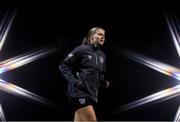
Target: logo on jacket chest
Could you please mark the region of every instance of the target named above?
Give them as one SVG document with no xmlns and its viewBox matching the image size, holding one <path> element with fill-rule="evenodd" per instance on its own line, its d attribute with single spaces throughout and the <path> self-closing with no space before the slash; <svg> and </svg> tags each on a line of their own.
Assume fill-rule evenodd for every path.
<svg viewBox="0 0 180 122">
<path fill-rule="evenodd" d="M 99 58 L 99 59 L 101 63 L 104 63 L 104 59 L 101 55 Z M 88 55 L 88 59 L 91 60 L 92 59 L 92 55 Z"/>
<path fill-rule="evenodd" d="M 100 62 L 103 63 L 104 63 L 104 58 L 100 56 Z"/>
<path fill-rule="evenodd" d="M 92 57 L 91 55 L 88 55 L 88 58 L 89 60 L 93 58 Z"/>
</svg>

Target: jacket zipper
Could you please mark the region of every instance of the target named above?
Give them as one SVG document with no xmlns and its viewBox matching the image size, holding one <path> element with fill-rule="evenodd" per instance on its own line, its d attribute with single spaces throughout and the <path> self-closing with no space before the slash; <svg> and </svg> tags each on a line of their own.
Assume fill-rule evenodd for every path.
<svg viewBox="0 0 180 122">
<path fill-rule="evenodd" d="M 97 56 L 97 52 L 95 52 L 95 54 L 96 66 L 98 63 Z"/>
</svg>

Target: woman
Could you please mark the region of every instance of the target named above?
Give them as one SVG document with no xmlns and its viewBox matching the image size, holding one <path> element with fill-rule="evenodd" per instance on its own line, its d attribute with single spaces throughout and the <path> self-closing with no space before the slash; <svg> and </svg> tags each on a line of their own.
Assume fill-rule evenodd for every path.
<svg viewBox="0 0 180 122">
<path fill-rule="evenodd" d="M 79 46 L 74 49 L 63 61 L 60 65 L 60 69 L 64 77 L 68 80 L 69 84 L 68 85 L 68 89 L 67 93 L 68 93 L 69 100 L 75 112 L 74 121 L 84 121 L 82 120 L 91 121 L 96 121 L 96 114 L 95 114 L 93 106 L 97 103 L 98 91 L 100 84 L 105 84 L 106 88 L 107 87 L 109 86 L 109 82 L 105 80 L 105 55 L 101 50 L 100 52 L 100 47 L 104 44 L 105 40 L 105 30 L 99 27 L 92 27 L 94 28 L 90 29 L 87 35 L 84 39 L 82 45 Z"/>
</svg>

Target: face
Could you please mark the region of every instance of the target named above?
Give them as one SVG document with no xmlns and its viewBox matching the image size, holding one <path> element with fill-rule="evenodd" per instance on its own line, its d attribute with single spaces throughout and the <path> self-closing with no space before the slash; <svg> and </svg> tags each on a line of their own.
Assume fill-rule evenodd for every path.
<svg viewBox="0 0 180 122">
<path fill-rule="evenodd" d="M 95 44 L 99 46 L 102 46 L 104 44 L 105 38 L 105 30 L 101 29 L 97 29 L 95 33 L 91 36 L 91 43 Z"/>
</svg>

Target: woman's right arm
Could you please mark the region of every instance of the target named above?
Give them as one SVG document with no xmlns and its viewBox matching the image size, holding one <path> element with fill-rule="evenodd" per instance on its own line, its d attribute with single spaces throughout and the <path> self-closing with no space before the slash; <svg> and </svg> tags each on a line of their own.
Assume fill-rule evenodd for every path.
<svg viewBox="0 0 180 122">
<path fill-rule="evenodd" d="M 79 79 L 75 78 L 72 71 L 72 67 L 76 65 L 77 61 L 77 60 L 79 56 L 80 49 L 78 47 L 76 48 L 69 54 L 68 55 L 61 63 L 59 67 L 60 70 L 62 74 L 65 78 L 67 80 L 71 83 L 72 83 L 74 82 L 79 84 L 80 83 Z"/>
</svg>

